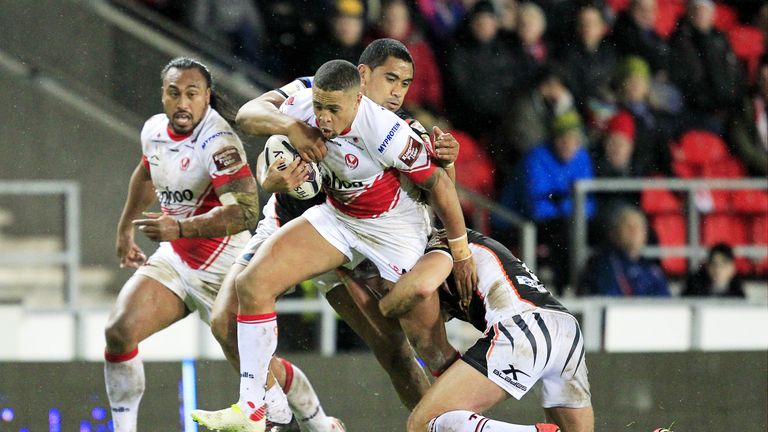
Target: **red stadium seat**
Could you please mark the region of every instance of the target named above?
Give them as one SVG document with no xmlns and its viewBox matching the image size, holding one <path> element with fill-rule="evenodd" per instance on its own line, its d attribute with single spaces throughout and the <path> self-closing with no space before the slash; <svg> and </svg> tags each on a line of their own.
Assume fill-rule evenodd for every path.
<svg viewBox="0 0 768 432">
<path fill-rule="evenodd" d="M 703 216 L 701 223 L 701 235 L 702 245 L 711 246 L 717 243 L 726 243 L 732 245 L 742 245 L 746 244 L 747 234 L 747 220 L 743 218 L 723 213 L 717 213 Z"/>
<path fill-rule="evenodd" d="M 731 194 L 731 208 L 736 211 L 741 213 L 762 214 L 768 214 L 768 192 L 755 189 L 750 190 L 745 190 L 733 191 Z"/>
<path fill-rule="evenodd" d="M 762 246 L 768 248 L 768 214 L 764 214 L 753 217 L 751 221 L 750 231 L 749 233 L 751 242 L 758 246 Z M 768 257 L 755 261 L 754 264 L 754 273 L 758 276 L 763 276 L 768 275 Z"/>
<path fill-rule="evenodd" d="M 654 27 L 656 31 L 662 38 L 667 39 L 674 31 L 680 18 L 686 13 L 686 5 L 685 1 L 677 0 L 660 0 L 656 3 L 658 8 Z"/>
<path fill-rule="evenodd" d="M 710 132 L 701 130 L 692 130 L 687 132 L 681 137 L 679 142 L 671 145 L 672 156 L 674 161 L 692 164 L 703 165 L 721 161 L 728 156 L 728 151 L 726 146 L 722 139 L 716 135 Z"/>
<path fill-rule="evenodd" d="M 651 224 L 659 239 L 660 246 L 684 246 L 686 243 L 686 223 L 684 217 L 678 214 L 664 214 L 651 217 Z M 686 274 L 687 270 L 687 260 L 683 257 L 668 257 L 662 259 L 662 267 L 668 275 L 680 276 Z"/>
<path fill-rule="evenodd" d="M 709 163 L 700 167 L 699 173 L 701 177 L 710 178 L 741 178 L 746 176 L 746 169 L 744 168 L 743 163 L 729 155 L 728 155 L 719 161 L 713 163 Z"/>
<path fill-rule="evenodd" d="M 675 213 L 679 214 L 682 210 L 682 200 L 671 191 L 664 189 L 650 189 L 642 191 L 640 200 L 642 209 L 646 214 L 651 215 L 666 213 Z"/>
<path fill-rule="evenodd" d="M 752 26 L 736 26 L 728 31 L 727 35 L 736 56 L 746 64 L 749 82 L 752 83 L 755 81 L 759 60 L 765 49 L 765 42 L 764 37 L 759 28 Z"/>
<path fill-rule="evenodd" d="M 715 11 L 714 26 L 720 31 L 725 33 L 727 32 L 739 24 L 738 14 L 733 7 L 722 3 L 717 3 L 715 7 Z"/>
<path fill-rule="evenodd" d="M 606 5 L 617 15 L 628 8 L 631 0 L 607 0 Z"/>
</svg>

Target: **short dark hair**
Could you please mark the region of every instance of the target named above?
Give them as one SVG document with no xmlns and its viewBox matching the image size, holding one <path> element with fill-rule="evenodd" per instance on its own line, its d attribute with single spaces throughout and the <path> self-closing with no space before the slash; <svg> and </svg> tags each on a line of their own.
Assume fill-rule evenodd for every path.
<svg viewBox="0 0 768 432">
<path fill-rule="evenodd" d="M 314 87 L 326 91 L 345 91 L 360 86 L 360 77 L 358 69 L 350 62 L 343 60 L 332 60 L 323 64 L 316 72 L 314 78 Z"/>
<path fill-rule="evenodd" d="M 382 65 L 390 56 L 407 62 L 413 65 L 413 59 L 409 51 L 405 45 L 399 41 L 389 38 L 381 38 L 373 41 L 363 51 L 359 59 L 359 63 L 368 66 L 371 70 Z"/>
<path fill-rule="evenodd" d="M 735 257 L 734 252 L 731 246 L 725 243 L 718 243 L 713 245 L 709 251 L 707 262 L 711 262 L 716 254 L 724 255 L 723 256 L 730 261 L 734 261 Z"/>
</svg>

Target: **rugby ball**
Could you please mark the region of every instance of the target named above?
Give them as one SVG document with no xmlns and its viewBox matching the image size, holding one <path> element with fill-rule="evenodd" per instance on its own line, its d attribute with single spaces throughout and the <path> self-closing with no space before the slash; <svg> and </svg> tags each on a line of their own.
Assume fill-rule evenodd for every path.
<svg viewBox="0 0 768 432">
<path fill-rule="evenodd" d="M 265 142 L 265 161 L 267 166 L 271 166 L 276 160 L 281 158 L 285 160 L 285 165 L 277 169 L 284 169 L 291 162 L 300 157 L 299 153 L 291 146 L 287 137 L 282 135 L 273 135 Z M 309 179 L 289 192 L 288 195 L 301 200 L 306 200 L 315 196 L 320 192 L 322 185 L 322 179 L 317 164 L 313 162 L 309 162 Z"/>
</svg>

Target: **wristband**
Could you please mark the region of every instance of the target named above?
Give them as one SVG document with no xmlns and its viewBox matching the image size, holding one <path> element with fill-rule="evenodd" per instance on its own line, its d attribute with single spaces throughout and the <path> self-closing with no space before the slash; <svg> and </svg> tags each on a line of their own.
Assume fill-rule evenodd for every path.
<svg viewBox="0 0 768 432">
<path fill-rule="evenodd" d="M 466 233 L 461 236 L 451 239 L 450 238 L 446 240 L 450 243 L 455 242 L 456 242 L 467 239 L 467 235 Z"/>
<path fill-rule="evenodd" d="M 178 229 L 178 234 L 179 238 L 183 238 L 182 231 L 182 227 L 179 219 L 176 220 Z"/>
</svg>

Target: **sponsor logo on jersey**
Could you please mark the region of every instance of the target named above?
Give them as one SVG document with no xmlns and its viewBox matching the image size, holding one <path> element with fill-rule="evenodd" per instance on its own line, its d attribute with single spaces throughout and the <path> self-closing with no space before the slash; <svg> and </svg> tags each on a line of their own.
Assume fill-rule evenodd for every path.
<svg viewBox="0 0 768 432">
<path fill-rule="evenodd" d="M 192 201 L 194 197 L 194 193 L 189 189 L 185 189 L 181 191 L 178 190 L 174 191 L 171 190 L 167 188 L 163 190 L 156 191 L 157 198 L 161 205 L 166 205 L 178 203 L 181 203 L 185 201 Z"/>
<path fill-rule="evenodd" d="M 239 152 L 236 148 L 232 146 L 228 146 L 220 150 L 213 155 L 213 159 L 217 169 L 219 171 L 227 169 L 233 167 L 242 163 L 242 159 Z"/>
<path fill-rule="evenodd" d="M 225 131 L 221 131 L 216 133 L 210 137 L 204 140 L 202 144 L 202 149 L 205 149 L 208 143 L 219 137 L 229 135 L 234 135 L 234 133 L 233 132 Z"/>
<path fill-rule="evenodd" d="M 411 137 L 409 137 L 408 145 L 406 147 L 400 155 L 399 158 L 403 163 L 410 167 L 415 163 L 419 156 L 422 150 L 422 145 L 417 141 Z"/>
<path fill-rule="evenodd" d="M 354 169 L 358 167 L 359 162 L 358 158 L 355 155 L 351 154 L 346 154 L 345 157 L 345 163 L 350 169 Z"/>
<path fill-rule="evenodd" d="M 377 149 L 380 153 L 384 153 L 384 152 L 388 146 L 392 141 L 394 137 L 397 133 L 400 127 L 400 123 L 398 122 L 392 127 L 387 135 L 384 140 Z"/>
<path fill-rule="evenodd" d="M 516 276 L 517 283 L 521 285 L 525 285 L 533 288 L 540 291 L 545 289 L 545 288 L 542 283 L 529 277 L 525 276 Z"/>
<path fill-rule="evenodd" d="M 181 169 L 182 171 L 186 171 L 189 166 L 190 162 L 190 158 L 188 157 L 184 157 L 181 161 Z"/>
<path fill-rule="evenodd" d="M 338 177 L 335 172 L 331 171 L 329 178 L 327 175 L 323 177 L 323 183 L 328 187 L 332 189 L 340 190 L 347 189 L 358 189 L 364 187 L 363 182 L 359 181 L 350 181 L 344 180 Z"/>
</svg>

